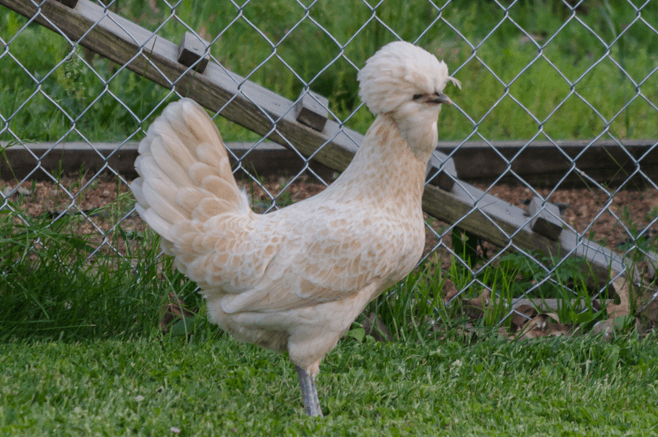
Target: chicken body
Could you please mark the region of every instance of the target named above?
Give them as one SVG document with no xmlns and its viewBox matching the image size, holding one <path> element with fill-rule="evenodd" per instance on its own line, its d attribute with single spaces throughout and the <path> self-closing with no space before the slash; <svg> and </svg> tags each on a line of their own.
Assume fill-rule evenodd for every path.
<svg viewBox="0 0 658 437">
<path fill-rule="evenodd" d="M 217 241 L 208 256 L 215 256 L 218 246 L 231 247 L 227 265 L 238 265 L 221 276 L 228 284 L 218 287 L 207 274 L 203 277 L 195 275 L 192 269 L 182 263 L 178 267 L 200 284 L 207 299 L 212 320 L 241 340 L 281 351 L 288 350 L 292 362 L 314 376 L 318 373 L 320 360 L 335 344 L 370 300 L 408 274 L 421 256 L 424 244 L 424 223 L 420 206 L 425 170 L 425 165 L 416 159 L 390 129 L 393 121 L 383 117 L 374 125 L 350 167 L 338 180 L 319 195 L 267 215 L 247 213 L 237 220 L 230 233 L 223 226 L 216 234 Z M 376 143 L 378 130 L 389 129 L 392 134 L 386 144 Z M 368 165 L 374 160 L 382 163 L 386 171 Z M 201 229 L 202 236 L 218 228 Z M 249 266 L 249 272 L 242 271 L 240 266 Z"/>
<path fill-rule="evenodd" d="M 446 67 L 444 75 L 438 74 L 419 93 L 413 92 L 391 110 L 379 115 L 369 130 L 351 164 L 335 182 L 320 194 L 272 213 L 259 216 L 250 209 L 246 195 L 237 188 L 219 132 L 202 108 L 188 98 L 170 104 L 150 128 L 140 147 L 136 167 L 140 176 L 131 186 L 138 202 L 137 211 L 161 236 L 165 252 L 175 256 L 175 266 L 199 285 L 207 301 L 209 318 L 238 339 L 279 351 L 287 351 L 299 374 L 307 414 L 321 415 L 314 382 L 321 360 L 334 346 L 368 302 L 409 273 L 421 257 L 424 244 L 422 197 L 426 165 L 437 140 L 437 121 L 440 103 L 451 102 L 441 92 L 448 80 Z M 406 43 L 401 43 L 415 55 L 418 48 Z"/>
</svg>

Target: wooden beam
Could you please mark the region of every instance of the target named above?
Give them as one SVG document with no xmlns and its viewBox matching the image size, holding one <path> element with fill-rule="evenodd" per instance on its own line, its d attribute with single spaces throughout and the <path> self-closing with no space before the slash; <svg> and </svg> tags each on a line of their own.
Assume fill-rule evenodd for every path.
<svg viewBox="0 0 658 437">
<path fill-rule="evenodd" d="M 658 139 L 652 140 L 620 140 L 621 146 L 614 140 L 563 140 L 555 141 L 556 145 L 548 141 L 532 141 L 529 145 L 527 140 L 513 141 L 473 141 L 465 142 L 443 141 L 439 143 L 438 150 L 453 157 L 460 179 L 489 183 L 499 179 L 501 175 L 505 174 L 500 181 L 509 184 L 519 184 L 520 180 L 510 170 L 535 187 L 546 186 L 554 187 L 559 182 L 561 187 L 571 187 L 591 184 L 590 178 L 600 183 L 617 184 L 624 182 L 636 169 L 638 160 L 642 171 L 647 177 L 654 181 L 658 180 Z M 641 176 L 634 176 L 633 181 L 640 181 Z"/>
<path fill-rule="evenodd" d="M 88 0 L 79 0 L 74 10 L 53 1 L 46 1 L 39 8 L 29 1 L 19 0 L 0 0 L 1 4 L 29 18 L 35 17 L 34 21 L 54 31 L 64 33 L 68 38 L 93 51 L 164 87 L 170 88 L 174 86 L 183 94 L 193 99 L 205 107 L 244 127 L 286 147 L 294 146 L 299 152 L 336 171 L 342 172 L 349 164 L 363 139 L 363 135 L 341 126 L 334 121 L 328 120 L 321 133 L 296 120 L 293 102 L 216 64 L 210 63 L 202 74 L 192 71 L 177 61 L 178 48 L 175 44 Z M 440 152 L 435 152 L 441 162 L 448 162 L 448 158 Z M 452 164 L 444 164 L 444 168 L 450 168 Z"/>
<path fill-rule="evenodd" d="M 431 157 L 427 167 L 426 176 L 429 184 L 436 186 L 446 191 L 450 191 L 454 188 L 455 181 L 458 177 L 455 164 L 452 158 L 447 159 L 446 155 L 439 153 L 434 153 Z"/>
<path fill-rule="evenodd" d="M 428 165 L 427 176 L 431 184 L 439 187 L 447 191 L 451 191 L 457 176 L 456 168 L 461 168 L 467 177 L 463 177 L 459 173 L 459 179 L 471 183 L 476 183 L 485 180 L 477 174 L 487 174 L 491 176 L 489 169 L 484 166 L 480 166 L 481 173 L 478 173 L 478 169 L 472 169 L 467 171 L 463 170 L 464 164 L 462 160 L 465 156 L 461 154 L 456 154 L 455 160 L 451 159 L 445 161 L 433 156 L 432 160 Z M 276 174 L 280 169 L 280 173 L 296 171 L 290 168 L 298 169 L 297 160 L 297 153 L 289 149 L 287 155 L 285 151 L 271 146 L 259 146 L 258 151 L 265 160 L 265 155 L 272 152 L 272 158 L 277 160 L 277 166 L 281 165 L 280 168 L 267 169 L 258 167 L 270 174 Z M 545 181 L 552 181 L 556 184 L 564 174 L 560 176 L 544 173 L 538 173 L 533 176 L 536 178 L 545 178 Z M 540 168 L 544 162 L 544 158 L 538 155 L 534 157 L 535 161 L 528 159 L 527 162 L 535 167 Z M 63 150 L 62 157 L 77 153 L 77 148 L 67 148 Z M 503 148 L 508 146 L 508 142 L 504 142 L 491 141 L 494 148 Z M 476 155 L 482 151 L 477 148 L 469 148 L 469 155 Z M 584 180 L 580 179 L 580 184 L 570 183 L 567 186 L 585 187 Z M 34 147 L 42 150 L 40 143 L 26 145 L 27 149 Z M 66 163 L 69 161 L 63 160 L 64 169 L 67 171 L 73 166 Z M 566 147 L 580 147 L 576 144 L 573 144 L 565 141 Z M 284 155 L 288 157 L 289 165 L 283 165 L 285 161 L 282 161 Z M 443 171 L 436 175 L 438 170 L 443 164 Z M 500 183 L 508 183 L 509 179 L 504 178 Z M 6 146 L 6 143 L 0 142 L 0 148 Z M 103 143 L 105 147 L 111 147 L 109 143 Z M 114 143 L 115 148 L 121 143 Z M 441 148 L 444 143 L 440 143 L 438 148 Z M 45 169 L 51 168 L 43 164 Z M 26 149 L 20 149 L 25 151 L 25 153 L 29 154 Z M 652 154 L 647 149 L 647 155 Z M 56 167 L 52 167 L 55 169 L 59 168 L 59 163 Z M 1 169 L 4 162 L 0 162 Z M 566 188 L 564 184 L 560 188 Z M 74 156 L 69 159 L 75 160 Z M 631 147 L 641 147 L 636 145 Z M 446 157 L 442 153 L 440 156 Z M 642 169 L 645 170 L 644 164 Z M 78 171 L 74 169 L 70 171 Z M 263 174 L 259 170 L 259 174 Z M 651 180 L 658 180 L 657 178 Z"/>
<path fill-rule="evenodd" d="M 89 144 L 84 142 L 41 143 L 9 146 L 9 143 L 0 141 L 0 150 L 4 149 L 4 156 L 0 156 L 0 180 L 16 183 L 25 179 L 32 180 L 52 180 L 52 176 L 62 171 L 64 175 L 77 174 L 82 168 L 89 177 L 108 167 L 130 182 L 138 176 L 133 165 L 138 155 L 138 143 L 130 142 L 125 144 L 117 143 L 97 143 Z M 293 152 L 277 144 L 268 142 L 262 143 L 255 148 L 253 143 L 233 142 L 225 145 L 240 160 L 242 168 L 257 176 L 268 176 L 273 175 L 290 177 L 303 171 L 306 164 Z M 331 180 L 335 172 L 319 163 L 311 162 L 309 167 L 327 182 Z M 238 164 L 230 154 L 231 166 Z M 235 177 L 241 178 L 239 169 Z"/>
<path fill-rule="evenodd" d="M 610 281 L 610 274 L 629 273 L 630 269 L 624 258 L 609 249 L 582 237 L 570 230 L 563 230 L 558 241 L 552 240 L 533 231 L 530 226 L 530 219 L 523 210 L 464 182 L 459 180 L 450 193 L 429 185 L 425 187 L 423 199 L 423 208 L 426 213 L 448 223 L 452 223 L 497 246 L 512 250 L 521 250 L 529 252 L 538 250 L 549 256 L 560 258 L 566 256 L 584 258 L 591 263 L 591 271 L 584 272 L 589 276 L 593 273 L 595 282 L 589 284 L 593 287 L 601 288 Z M 639 282 L 639 275 L 634 271 L 633 279 Z"/>
<path fill-rule="evenodd" d="M 362 139 L 362 135 L 342 128 L 335 122 L 329 120 L 323 132 L 317 132 L 294 119 L 293 102 L 213 63 L 209 63 L 205 71 L 200 74 L 179 63 L 177 45 L 88 0 L 79 0 L 74 10 L 52 0 L 44 2 L 39 8 L 29 1 L 19 0 L 0 0 L 1 4 L 56 32 L 63 33 L 70 39 L 89 49 L 166 88 L 173 87 L 212 111 L 217 111 L 226 118 L 273 141 L 288 147 L 293 144 L 303 155 L 310 156 L 325 145 L 314 157 L 334 170 L 341 171 L 346 168 Z"/>
</svg>

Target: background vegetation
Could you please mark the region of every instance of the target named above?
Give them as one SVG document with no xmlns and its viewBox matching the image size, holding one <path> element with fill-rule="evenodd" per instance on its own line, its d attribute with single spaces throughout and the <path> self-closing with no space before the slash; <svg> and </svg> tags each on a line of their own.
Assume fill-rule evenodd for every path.
<svg viewBox="0 0 658 437">
<path fill-rule="evenodd" d="M 212 43 L 211 54 L 227 68 L 295 101 L 306 82 L 311 89 L 329 98 L 332 114 L 354 129 L 364 132 L 373 120 L 365 107 L 352 115 L 358 104 L 356 72 L 380 46 L 399 37 L 419 44 L 446 61 L 454 75 L 464 83 L 464 90 L 448 89 L 461 111 L 445 111 L 441 118 L 440 137 L 444 140 L 463 140 L 476 131 L 489 140 L 530 139 L 541 129 L 553 139 L 590 139 L 599 135 L 611 119 L 609 132 L 617 138 L 649 139 L 658 137 L 655 103 L 658 99 L 658 74 L 651 74 L 658 65 L 658 35 L 650 26 L 657 29 L 658 4 L 650 2 L 641 10 L 641 19 L 628 1 L 590 1 L 579 6 L 575 19 L 566 4 L 557 0 L 520 1 L 509 9 L 509 16 L 493 1 L 465 0 L 448 4 L 440 15 L 430 1 L 384 2 L 377 9 L 377 20 L 366 2 L 352 2 L 348 13 L 341 2 L 316 2 L 309 8 L 309 20 L 302 5 L 292 1 L 250 2 L 238 9 L 230 0 L 209 2 L 181 1 L 174 11 L 163 3 L 119 0 L 109 8 L 166 38 L 179 43 L 186 29 L 181 21 Z M 93 141 L 121 141 L 146 127 L 165 105 L 161 105 L 169 92 L 107 61 L 77 48 L 73 56 L 66 40 L 33 23 L 24 28 L 27 20 L 0 6 L 0 37 L 8 43 L 9 54 L 0 58 L 0 113 L 11 118 L 9 128 L 25 141 L 87 138 Z M 217 120 L 227 141 L 254 140 L 259 137 L 227 122 Z M 55 104 L 65 109 L 69 116 L 64 116 Z M 93 71 L 79 59 L 85 58 Z M 0 139 L 12 139 L 5 132 Z"/>
</svg>

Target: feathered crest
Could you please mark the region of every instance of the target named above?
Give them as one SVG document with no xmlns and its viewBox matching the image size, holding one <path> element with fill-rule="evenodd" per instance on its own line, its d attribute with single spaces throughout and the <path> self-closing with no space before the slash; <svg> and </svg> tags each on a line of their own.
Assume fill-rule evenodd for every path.
<svg viewBox="0 0 658 437">
<path fill-rule="evenodd" d="M 387 44 L 368 60 L 357 76 L 360 86 L 359 96 L 372 112 L 376 114 L 382 114 L 393 110 L 416 94 L 427 93 L 433 93 L 438 90 L 442 91 L 448 82 L 452 82 L 461 89 L 461 83 L 457 79 L 450 77 L 447 65 L 425 50 L 407 42 L 399 41 Z"/>
</svg>

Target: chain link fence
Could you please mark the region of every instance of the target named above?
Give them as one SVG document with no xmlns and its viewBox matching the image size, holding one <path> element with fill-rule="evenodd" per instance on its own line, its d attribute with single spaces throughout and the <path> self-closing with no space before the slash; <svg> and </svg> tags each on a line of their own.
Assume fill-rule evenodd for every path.
<svg viewBox="0 0 658 437">
<path fill-rule="evenodd" d="M 250 142 L 246 150 L 234 155 L 236 175 L 260 212 L 267 212 L 322 189 L 333 177 L 310 164 L 323 147 L 310 154 L 299 149 L 280 126 L 310 89 L 328 98 L 328 103 L 314 97 L 338 126 L 325 145 L 350 129 L 363 133 L 374 118 L 358 100 L 356 74 L 366 59 L 387 42 L 401 39 L 414 42 L 446 60 L 453 75 L 464 83 L 464 91 L 451 90 L 455 107 L 443 111 L 439 120 L 440 149 L 457 162 L 456 187 L 466 187 L 459 160 L 462 153 L 486 156 L 485 162 L 467 169 L 482 194 L 465 189 L 473 205 L 458 221 L 438 221 L 428 216 L 425 260 L 436 262 L 454 285 L 445 302 L 465 297 L 492 300 L 500 296 L 500 284 L 485 277 L 492 268 L 511 268 L 528 275 L 501 320 L 519 315 L 529 318 L 517 305 L 523 298 L 552 297 L 544 291 L 557 286 L 580 298 L 576 284 L 561 273 L 586 239 L 593 239 L 633 261 L 617 274 L 635 274 L 636 283 L 650 282 L 656 271 L 650 257 L 655 249 L 658 214 L 655 156 L 658 152 L 658 58 L 650 48 L 658 46 L 658 5 L 653 1 L 582 1 L 378 2 L 247 2 L 79 1 L 72 11 L 97 9 L 96 21 L 78 38 L 64 37 L 77 18 L 63 25 L 64 5 L 58 5 L 53 16 L 44 12 L 53 2 L 30 1 L 34 14 L 26 18 L 16 12 L 22 2 L 3 0 L 0 7 L 0 136 L 7 165 L 1 176 L 0 209 L 27 224 L 35 217 L 55 223 L 75 214 L 79 231 L 94 236 L 97 246 L 89 254 L 89 260 L 101 252 L 130 258 L 131 234 L 143 231 L 127 188 L 132 174 L 118 169 L 121 155 L 127 156 L 166 104 L 189 94 L 200 57 L 175 78 L 151 59 L 160 40 L 178 43 L 188 31 L 209 61 L 227 74 L 236 90 L 213 115 L 226 141 Z M 523 199 L 506 198 L 511 203 L 535 197 L 573 211 L 583 196 L 598 200 L 581 227 L 563 212 L 553 216 L 562 227 L 578 235 L 574 246 L 557 259 L 516 245 L 511 232 L 490 221 L 507 240 L 494 246 L 461 229 L 465 218 L 486 208 L 489 194 L 502 196 L 507 186 L 520 187 Z M 98 56 L 88 39 L 98 26 L 109 21 L 139 47 L 123 64 Z M 297 166 L 290 174 L 267 178 L 245 164 L 257 151 L 271 148 L 271 140 L 285 144 Z M 263 126 L 254 133 L 218 117 L 240 98 L 259 108 Z M 277 119 L 246 88 L 250 80 L 290 100 Z M 73 177 L 47 160 L 71 161 L 74 152 L 64 150 L 74 142 L 93 156 Z M 650 201 L 638 210 L 617 207 L 615 199 L 631 189 Z M 603 174 L 589 155 L 594 152 L 614 158 L 617 168 Z M 19 150 L 32 167 L 19 175 L 9 152 Z M 557 197 L 575 181 L 587 190 L 576 190 L 571 205 Z M 501 169 L 496 175 L 477 180 L 478 172 L 491 164 Z M 602 221 L 615 229 L 617 239 L 595 232 Z M 608 283 L 589 286 L 592 300 L 606 292 Z M 560 173 L 541 179 L 542 168 L 554 168 L 561 161 Z M 148 34 L 132 35 L 129 20 L 146 29 Z M 506 140 L 517 140 L 509 154 L 500 150 Z M 530 172 L 514 163 L 533 161 Z M 528 226 L 539 212 L 522 218 Z M 653 304 L 653 297 L 642 302 L 643 308 Z M 580 140 L 569 146 L 560 140 Z M 40 186 L 47 197 L 37 195 Z"/>
</svg>

